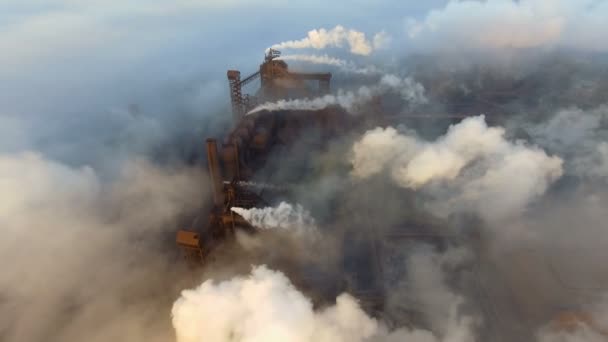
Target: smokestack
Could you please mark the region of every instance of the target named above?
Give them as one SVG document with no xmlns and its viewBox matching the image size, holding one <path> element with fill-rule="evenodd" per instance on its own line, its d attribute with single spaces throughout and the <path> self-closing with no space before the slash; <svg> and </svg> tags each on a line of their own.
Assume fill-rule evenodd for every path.
<svg viewBox="0 0 608 342">
<path fill-rule="evenodd" d="M 222 205 L 224 200 L 223 195 L 223 181 L 220 169 L 219 161 L 218 156 L 217 143 L 215 139 L 207 139 L 206 143 L 207 149 L 208 162 L 209 172 L 211 180 L 212 186 L 213 198 L 215 205 Z"/>
</svg>

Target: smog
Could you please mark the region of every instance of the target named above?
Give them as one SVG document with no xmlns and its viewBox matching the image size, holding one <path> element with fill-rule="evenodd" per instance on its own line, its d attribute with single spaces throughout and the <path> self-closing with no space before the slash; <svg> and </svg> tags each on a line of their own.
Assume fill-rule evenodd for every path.
<svg viewBox="0 0 608 342">
<path fill-rule="evenodd" d="M 94 2 L 9 0 L 0 5 L 0 230 L 0 341 L 63 341 L 227 341 L 596 342 L 608 340 L 608 222 L 608 60 L 605 34 L 608 30 L 608 2 L 520 0 L 342 3 L 259 1 Z"/>
</svg>

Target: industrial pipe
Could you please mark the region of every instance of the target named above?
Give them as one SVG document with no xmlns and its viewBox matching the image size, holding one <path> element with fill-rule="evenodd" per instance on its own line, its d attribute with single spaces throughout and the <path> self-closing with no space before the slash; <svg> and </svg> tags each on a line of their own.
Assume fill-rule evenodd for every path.
<svg viewBox="0 0 608 342">
<path fill-rule="evenodd" d="M 207 150 L 208 164 L 213 196 L 213 198 L 215 205 L 222 206 L 224 201 L 223 183 L 218 156 L 217 143 L 215 139 L 207 139 L 206 144 Z"/>
</svg>

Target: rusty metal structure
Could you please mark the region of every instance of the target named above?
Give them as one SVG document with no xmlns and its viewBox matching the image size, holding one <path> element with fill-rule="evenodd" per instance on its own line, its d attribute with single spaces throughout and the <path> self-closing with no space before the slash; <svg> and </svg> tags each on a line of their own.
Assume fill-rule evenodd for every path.
<svg viewBox="0 0 608 342">
<path fill-rule="evenodd" d="M 260 66 L 258 71 L 242 79 L 240 71 L 236 70 L 227 70 L 227 76 L 229 83 L 232 108 L 235 122 L 239 120 L 250 110 L 263 100 L 270 101 L 289 97 L 289 89 L 303 89 L 303 83 L 306 81 L 314 81 L 318 82 L 315 93 L 319 95 L 327 94 L 330 89 L 331 73 L 303 73 L 293 72 L 289 70 L 287 63 L 279 59 L 281 52 L 270 48 L 265 56 L 264 61 Z M 243 94 L 243 87 L 259 78 L 261 87 L 256 95 Z"/>
<path fill-rule="evenodd" d="M 206 152 L 213 204 L 205 223 L 200 227 L 192 227 L 187 230 L 178 231 L 176 241 L 183 251 L 184 256 L 189 260 L 199 262 L 203 261 L 216 244 L 230 236 L 239 228 L 249 230 L 253 229 L 246 221 L 231 211 L 232 207 L 250 208 L 266 203 L 259 193 L 269 189 L 261 189 L 248 182 L 257 170 L 262 167 L 272 146 L 288 144 L 296 139 L 299 131 L 312 125 L 330 135 L 336 134 L 335 128 L 345 127 L 339 122 L 346 122 L 344 113 L 340 111 L 332 111 L 307 115 L 298 115 L 282 116 L 275 113 L 261 112 L 246 115 L 257 103 L 295 96 L 316 96 L 329 93 L 331 73 L 302 73 L 289 71 L 288 64 L 277 58 L 281 56 L 278 50 L 269 49 L 258 71 L 242 79 L 238 70 L 228 70 L 227 75 L 230 91 L 234 123 L 233 128 L 222 142 L 212 138 L 206 140 Z M 260 88 L 254 95 L 244 94 L 243 87 L 260 78 Z M 198 218 L 199 224 L 206 219 Z"/>
</svg>

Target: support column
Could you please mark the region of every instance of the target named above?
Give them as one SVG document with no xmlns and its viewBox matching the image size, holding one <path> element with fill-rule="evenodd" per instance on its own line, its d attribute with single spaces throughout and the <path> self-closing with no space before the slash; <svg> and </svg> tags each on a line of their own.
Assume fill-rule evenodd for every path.
<svg viewBox="0 0 608 342">
<path fill-rule="evenodd" d="M 207 150 L 208 164 L 210 177 L 214 203 L 219 206 L 222 206 L 224 201 L 223 183 L 223 179 L 221 174 L 219 161 L 218 156 L 217 143 L 215 139 L 207 139 L 206 144 Z"/>
</svg>

